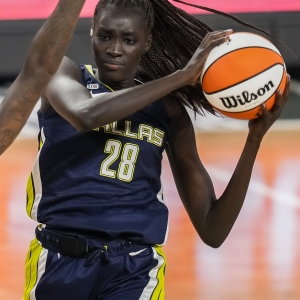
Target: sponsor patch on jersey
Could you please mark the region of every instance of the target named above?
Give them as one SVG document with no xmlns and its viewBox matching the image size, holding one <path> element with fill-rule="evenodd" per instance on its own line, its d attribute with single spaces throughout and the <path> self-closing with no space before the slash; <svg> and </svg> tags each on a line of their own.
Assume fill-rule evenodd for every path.
<svg viewBox="0 0 300 300">
<path fill-rule="evenodd" d="M 87 87 L 89 89 L 98 89 L 99 88 L 99 84 L 88 84 Z"/>
</svg>

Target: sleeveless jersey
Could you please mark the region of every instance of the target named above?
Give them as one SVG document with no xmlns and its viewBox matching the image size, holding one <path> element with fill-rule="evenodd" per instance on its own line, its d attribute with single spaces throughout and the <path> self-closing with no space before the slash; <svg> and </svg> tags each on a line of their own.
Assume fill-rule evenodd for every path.
<svg viewBox="0 0 300 300">
<path fill-rule="evenodd" d="M 94 237 L 101 240 L 124 239 L 147 244 L 165 244 L 168 228 L 168 210 L 163 199 L 161 179 L 161 167 L 162 155 L 171 132 L 171 124 L 163 100 L 159 100 L 154 103 L 121 120 L 87 132 L 79 132 L 56 112 L 52 107 L 45 112 L 38 112 L 40 130 L 39 137 L 39 152 L 27 184 L 27 213 L 34 220 L 56 230 L 81 236 Z M 95 77 L 91 66 L 85 65 L 78 65 L 82 72 L 82 84 L 89 89 L 92 96 L 113 91 L 102 83 Z"/>
</svg>

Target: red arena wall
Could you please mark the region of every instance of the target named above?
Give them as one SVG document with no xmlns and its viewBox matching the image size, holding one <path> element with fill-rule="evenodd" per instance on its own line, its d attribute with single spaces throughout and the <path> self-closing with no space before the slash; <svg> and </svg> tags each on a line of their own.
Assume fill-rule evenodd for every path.
<svg viewBox="0 0 300 300">
<path fill-rule="evenodd" d="M 192 4 L 199 4 L 229 13 L 244 13 L 267 12 L 299 11 L 300 11 L 300 0 L 294 0 L 289 1 L 275 0 L 272 1 L 268 0 L 237 1 L 236 1 L 206 0 L 185 0 Z M 34 19 L 42 19 L 47 18 L 58 1 L 56 0 L 51 0 L 43 1 L 43 5 L 41 5 L 41 0 L 0 0 L 0 20 L 11 20 Z M 81 17 L 91 17 L 95 6 L 99 0 L 88 0 L 82 12 Z M 206 12 L 197 8 L 191 7 L 171 1 L 170 2 L 192 14 L 201 14 Z"/>
</svg>

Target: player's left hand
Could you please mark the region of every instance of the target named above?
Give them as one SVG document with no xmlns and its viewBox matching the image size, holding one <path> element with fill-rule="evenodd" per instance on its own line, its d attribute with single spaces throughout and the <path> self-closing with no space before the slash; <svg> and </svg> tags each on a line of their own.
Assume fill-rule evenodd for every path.
<svg viewBox="0 0 300 300">
<path fill-rule="evenodd" d="M 249 134 L 252 138 L 261 140 L 266 133 L 273 124 L 279 117 L 287 101 L 289 96 L 290 86 L 290 76 L 291 75 L 287 74 L 287 79 L 285 88 L 284 92 L 277 90 L 276 95 L 275 102 L 271 110 L 267 111 L 265 104 L 261 105 L 260 110 L 260 117 L 250 120 L 248 125 L 249 127 Z"/>
</svg>

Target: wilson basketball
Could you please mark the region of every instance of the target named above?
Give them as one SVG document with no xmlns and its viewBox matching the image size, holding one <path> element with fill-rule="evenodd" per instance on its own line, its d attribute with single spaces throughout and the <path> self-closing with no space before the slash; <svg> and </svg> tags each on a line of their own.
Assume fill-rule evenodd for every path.
<svg viewBox="0 0 300 300">
<path fill-rule="evenodd" d="M 244 32 L 230 34 L 230 41 L 222 44 L 214 48 L 210 53 L 205 63 L 201 78 L 202 88 L 205 96 L 212 106 L 223 115 L 233 118 L 240 119 L 253 119 L 259 116 L 260 107 L 264 102 L 268 111 L 271 109 L 274 103 L 277 89 L 280 88 L 283 92 L 286 82 L 286 69 L 284 61 L 279 51 L 270 41 L 263 37 L 256 34 Z"/>
</svg>

